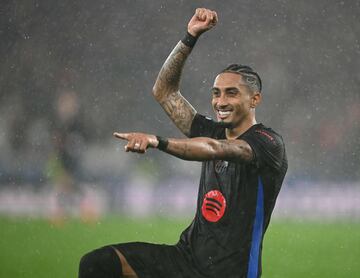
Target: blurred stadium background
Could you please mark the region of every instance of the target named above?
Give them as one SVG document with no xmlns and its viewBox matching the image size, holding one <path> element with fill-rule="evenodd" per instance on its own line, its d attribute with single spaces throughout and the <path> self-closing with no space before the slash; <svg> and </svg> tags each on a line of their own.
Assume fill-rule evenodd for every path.
<svg viewBox="0 0 360 278">
<path fill-rule="evenodd" d="M 360 140 L 360 48 L 359 1 L 310 0 L 300 1 L 283 0 L 269 1 L 228 0 L 224 1 L 139 1 L 121 0 L 97 1 L 93 0 L 67 1 L 1 0 L 0 8 L 0 277 L 50 277 L 76 277 L 77 264 L 81 254 L 100 245 L 131 240 L 143 240 L 172 243 L 177 241 L 179 233 L 191 220 L 194 213 L 199 175 L 200 163 L 182 161 L 153 150 L 143 156 L 123 153 L 123 145 L 112 138 L 112 131 L 141 131 L 172 137 L 181 136 L 151 95 L 152 85 L 163 62 L 173 47 L 183 36 L 188 21 L 196 7 L 203 6 L 216 10 L 219 15 L 219 25 L 201 38 L 186 65 L 182 82 L 182 93 L 201 113 L 212 116 L 209 91 L 216 73 L 232 62 L 252 65 L 261 74 L 264 84 L 263 103 L 257 110 L 257 120 L 281 132 L 286 143 L 289 162 L 289 170 L 274 212 L 274 216 L 265 240 L 264 277 L 360 277 Z"/>
</svg>

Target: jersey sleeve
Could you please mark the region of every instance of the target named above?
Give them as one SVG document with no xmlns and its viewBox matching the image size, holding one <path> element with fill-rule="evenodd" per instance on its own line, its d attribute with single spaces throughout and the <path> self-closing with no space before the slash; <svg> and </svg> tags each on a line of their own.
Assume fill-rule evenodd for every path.
<svg viewBox="0 0 360 278">
<path fill-rule="evenodd" d="M 244 135 L 241 139 L 247 142 L 250 146 L 254 154 L 255 163 L 260 167 L 267 166 L 279 170 L 282 165 L 285 153 L 285 149 L 283 141 L 281 136 L 268 129 L 261 128 L 257 128 L 253 132 Z"/>
<path fill-rule="evenodd" d="M 210 118 L 204 116 L 200 114 L 196 114 L 194 118 L 192 123 L 189 137 L 191 138 L 198 137 L 209 137 L 213 138 L 216 130 L 216 123 Z"/>
</svg>

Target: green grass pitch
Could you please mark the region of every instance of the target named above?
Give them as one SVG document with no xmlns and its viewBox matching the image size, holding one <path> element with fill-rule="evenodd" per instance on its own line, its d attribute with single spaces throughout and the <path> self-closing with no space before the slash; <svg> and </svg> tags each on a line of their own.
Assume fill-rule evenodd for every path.
<svg viewBox="0 0 360 278">
<path fill-rule="evenodd" d="M 121 217 L 107 217 L 94 224 L 84 224 L 76 220 L 71 220 L 61 227 L 54 227 L 45 220 L 23 219 L 13 219 L 0 217 L 0 277 L 54 278 L 77 277 L 78 262 L 82 254 L 93 249 L 107 244 L 131 241 L 146 241 L 160 243 L 176 243 L 180 233 L 190 221 L 158 219 L 133 220 Z M 300 221 L 277 221 L 272 222 L 265 237 L 263 256 L 263 278 L 289 278 L 306 277 L 327 278 L 360 277 L 360 223 L 354 223 L 342 221 L 325 223 Z"/>
</svg>

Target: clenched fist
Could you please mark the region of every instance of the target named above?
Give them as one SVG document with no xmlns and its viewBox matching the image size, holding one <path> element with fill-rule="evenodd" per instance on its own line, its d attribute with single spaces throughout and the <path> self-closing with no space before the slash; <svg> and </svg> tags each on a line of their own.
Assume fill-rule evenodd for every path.
<svg viewBox="0 0 360 278">
<path fill-rule="evenodd" d="M 197 8 L 195 12 L 195 13 L 191 19 L 188 24 L 188 32 L 195 37 L 199 36 L 204 32 L 210 29 L 216 25 L 218 21 L 217 13 L 208 9 L 202 8 Z"/>
</svg>

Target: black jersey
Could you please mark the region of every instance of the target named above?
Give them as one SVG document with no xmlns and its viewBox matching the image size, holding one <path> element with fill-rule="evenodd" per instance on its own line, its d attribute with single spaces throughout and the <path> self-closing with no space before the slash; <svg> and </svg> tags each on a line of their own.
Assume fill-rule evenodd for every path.
<svg viewBox="0 0 360 278">
<path fill-rule="evenodd" d="M 255 124 L 238 138 L 247 142 L 251 147 L 255 157 L 252 163 L 243 163 L 223 161 L 206 161 L 202 163 L 201 177 L 199 187 L 196 216 L 190 226 L 183 232 L 177 245 L 186 255 L 198 272 L 206 277 L 246 278 L 256 278 L 261 276 L 261 254 L 263 237 L 267 227 L 280 189 L 287 169 L 287 160 L 283 141 L 280 135 L 261 124 Z M 190 137 L 209 137 L 217 139 L 226 139 L 225 128 L 208 118 L 197 114 L 192 124 Z"/>
</svg>

